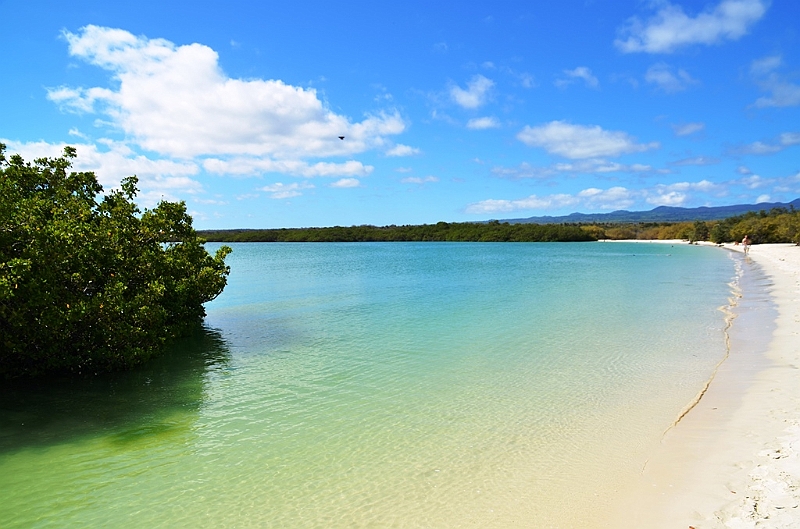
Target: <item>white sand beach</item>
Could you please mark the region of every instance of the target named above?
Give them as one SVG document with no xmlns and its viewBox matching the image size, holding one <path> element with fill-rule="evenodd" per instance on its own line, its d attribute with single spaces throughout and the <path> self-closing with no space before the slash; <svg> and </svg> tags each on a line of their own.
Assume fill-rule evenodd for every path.
<svg viewBox="0 0 800 529">
<path fill-rule="evenodd" d="M 752 294 L 745 292 L 730 328 L 730 355 L 719 367 L 707 390 L 694 408 L 666 433 L 660 446 L 645 464 L 639 481 L 625 494 L 619 510 L 614 511 L 608 526 L 646 528 L 800 528 L 800 247 L 788 244 L 754 245 L 742 266 L 760 267 L 762 288 Z M 727 250 L 741 252 L 742 246 L 726 245 Z M 759 276 L 759 268 L 753 267 L 751 276 Z M 765 288 L 770 297 L 762 295 Z"/>
</svg>

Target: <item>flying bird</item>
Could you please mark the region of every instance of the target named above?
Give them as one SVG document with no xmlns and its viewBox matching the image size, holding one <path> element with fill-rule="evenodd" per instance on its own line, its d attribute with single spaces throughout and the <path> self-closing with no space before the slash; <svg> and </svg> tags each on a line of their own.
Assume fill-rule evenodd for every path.
<svg viewBox="0 0 800 529">
<path fill-rule="evenodd" d="M 345 136 L 339 136 L 338 137 L 340 140 L 344 140 L 345 138 Z"/>
</svg>

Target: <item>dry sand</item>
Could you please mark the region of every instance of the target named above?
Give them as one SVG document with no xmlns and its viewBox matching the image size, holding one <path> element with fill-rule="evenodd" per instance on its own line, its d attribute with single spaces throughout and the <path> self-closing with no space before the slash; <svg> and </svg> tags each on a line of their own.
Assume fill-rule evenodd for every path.
<svg viewBox="0 0 800 529">
<path fill-rule="evenodd" d="M 623 502 L 620 509 L 613 511 L 609 527 L 664 528 L 800 528 L 800 247 L 784 244 L 753 246 L 748 257 L 741 262 L 744 272 L 742 296 L 730 329 L 730 356 L 722 363 L 699 403 L 665 434 L 661 444 L 644 466 L 639 482 L 622 494 Z M 742 252 L 741 246 L 725 245 L 730 251 Z"/>
</svg>

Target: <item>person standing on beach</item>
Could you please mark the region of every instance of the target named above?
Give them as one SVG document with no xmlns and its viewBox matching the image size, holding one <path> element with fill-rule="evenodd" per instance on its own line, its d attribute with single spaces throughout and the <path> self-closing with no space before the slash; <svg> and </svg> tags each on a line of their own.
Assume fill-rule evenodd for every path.
<svg viewBox="0 0 800 529">
<path fill-rule="evenodd" d="M 750 248 L 751 242 L 748 235 L 746 234 L 743 239 L 742 242 L 743 247 L 745 255 L 746 254 L 748 254 Z"/>
</svg>

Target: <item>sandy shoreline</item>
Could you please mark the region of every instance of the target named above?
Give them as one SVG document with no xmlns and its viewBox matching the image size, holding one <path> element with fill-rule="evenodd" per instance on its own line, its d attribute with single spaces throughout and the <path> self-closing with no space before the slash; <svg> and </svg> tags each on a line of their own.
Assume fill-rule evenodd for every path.
<svg viewBox="0 0 800 529">
<path fill-rule="evenodd" d="M 721 364 L 704 397 L 677 425 L 666 432 L 661 444 L 645 465 L 639 481 L 622 494 L 620 508 L 613 511 L 608 526 L 660 528 L 779 528 L 800 527 L 800 247 L 788 244 L 753 246 L 749 256 L 740 263 L 744 269 L 742 297 L 734 311 L 737 315 L 729 330 L 730 356 Z M 741 246 L 725 245 L 728 250 L 742 252 Z M 679 241 L 663 241 L 673 244 L 687 244 Z"/>
</svg>

